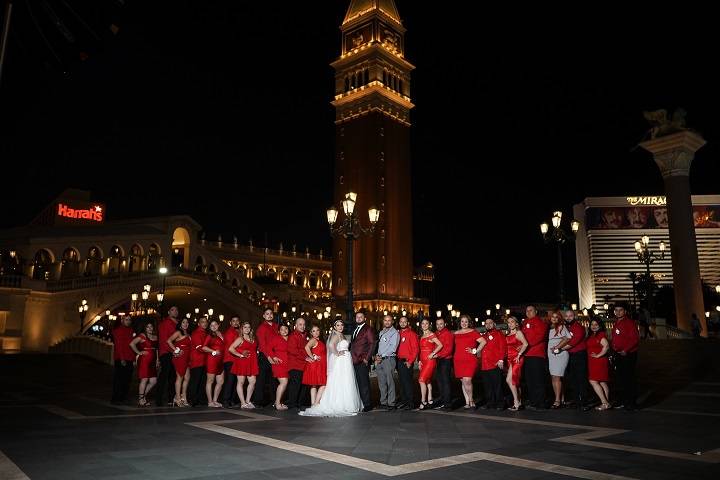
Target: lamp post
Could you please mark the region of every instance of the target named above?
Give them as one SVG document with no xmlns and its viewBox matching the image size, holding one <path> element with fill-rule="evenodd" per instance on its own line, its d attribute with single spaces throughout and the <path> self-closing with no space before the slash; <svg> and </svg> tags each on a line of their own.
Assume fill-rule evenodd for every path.
<svg viewBox="0 0 720 480">
<path fill-rule="evenodd" d="M 79 333 L 82 334 L 84 324 L 84 320 L 87 314 L 87 312 L 89 308 L 88 303 L 86 299 L 83 299 L 78 307 L 78 309 L 80 320 L 80 328 Z"/>
<path fill-rule="evenodd" d="M 151 284 L 145 284 L 141 293 L 132 293 L 131 298 L 130 311 L 137 316 L 147 314 L 151 314 L 153 305 L 158 314 L 162 315 L 161 309 L 165 294 L 162 291 L 156 294 L 155 298 L 158 303 L 154 303 L 150 300 L 151 296 Z"/>
<path fill-rule="evenodd" d="M 659 245 L 659 253 L 651 251 L 649 247 L 650 239 L 646 234 L 633 244 L 639 261 L 646 266 L 646 296 L 648 309 L 652 314 L 652 280 L 650 268 L 650 265 L 657 260 L 663 260 L 665 255 L 666 247 L 665 243 L 662 240 Z"/>
<path fill-rule="evenodd" d="M 338 209 L 333 206 L 327 210 L 327 220 L 329 225 L 331 236 L 342 236 L 346 241 L 347 288 L 345 328 L 351 332 L 354 324 L 353 273 L 353 253 L 354 241 L 364 234 L 369 236 L 373 233 L 380 216 L 380 210 L 373 206 L 368 209 L 368 214 L 370 225 L 369 229 L 361 226 L 359 217 L 355 214 L 355 206 L 357 202 L 357 194 L 352 191 L 346 194 L 342 204 L 345 215 L 343 220 L 340 224 L 336 225 L 338 217 Z"/>
<path fill-rule="evenodd" d="M 557 247 L 557 257 L 559 285 L 559 297 L 561 306 L 565 304 L 564 277 L 562 255 L 562 245 L 567 242 L 573 242 L 579 228 L 579 223 L 576 219 L 571 222 L 571 234 L 566 233 L 561 227 L 562 215 L 562 211 L 555 211 L 551 220 L 552 230 L 547 222 L 540 225 L 541 233 L 546 244 L 551 243 L 555 243 Z"/>
</svg>

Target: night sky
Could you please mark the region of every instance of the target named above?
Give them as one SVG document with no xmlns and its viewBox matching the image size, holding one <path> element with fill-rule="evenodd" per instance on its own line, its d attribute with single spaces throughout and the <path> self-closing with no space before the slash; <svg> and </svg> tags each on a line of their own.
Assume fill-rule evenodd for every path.
<svg viewBox="0 0 720 480">
<path fill-rule="evenodd" d="M 305 2 L 50 0 L 16 2 L 6 64 L 0 89 L 0 151 L 4 205 L 0 228 L 25 224 L 67 186 L 92 190 L 96 200 L 107 202 L 109 219 L 174 214 L 190 214 L 206 228 L 208 238 L 237 236 L 276 248 L 279 242 L 328 251 L 330 243 L 324 212 L 331 202 L 334 145 L 333 72 L 329 65 L 340 53 L 339 28 L 349 1 Z M 702 133 L 709 143 L 697 155 L 691 174 L 693 194 L 718 193 L 720 124 L 715 117 L 720 110 L 716 54 L 707 29 L 694 16 L 690 32 L 680 31 L 683 15 L 674 8 L 672 19 L 629 18 L 626 12 L 542 12 L 550 21 L 528 12 L 524 21 L 516 12 L 470 11 L 464 3 L 395 0 L 408 32 L 406 58 L 417 66 L 412 83 L 412 129 L 415 261 L 436 264 L 442 302 L 454 302 L 462 311 L 486 309 L 489 304 L 556 300 L 555 249 L 544 245 L 537 226 L 559 208 L 570 218 L 572 205 L 589 196 L 662 194 L 662 179 L 649 154 L 634 148 L 648 129 L 642 110 L 685 107 L 689 125 Z M 567 290 L 575 296 L 574 252 L 567 250 Z M 55 14 L 68 31 L 52 25 Z"/>
</svg>

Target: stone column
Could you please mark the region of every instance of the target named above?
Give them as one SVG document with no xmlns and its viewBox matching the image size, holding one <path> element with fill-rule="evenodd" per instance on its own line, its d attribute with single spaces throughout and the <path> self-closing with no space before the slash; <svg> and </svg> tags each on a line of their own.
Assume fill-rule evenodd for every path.
<svg viewBox="0 0 720 480">
<path fill-rule="evenodd" d="M 652 153 L 664 179 L 668 211 L 670 246 L 672 262 L 674 291 L 676 308 L 677 324 L 680 329 L 690 332 L 690 320 L 693 313 L 697 314 L 703 328 L 703 336 L 707 336 L 707 325 L 704 313 L 704 306 L 691 199 L 689 172 L 694 155 L 706 142 L 700 135 L 691 131 L 683 131 L 642 142 L 639 146 Z"/>
</svg>

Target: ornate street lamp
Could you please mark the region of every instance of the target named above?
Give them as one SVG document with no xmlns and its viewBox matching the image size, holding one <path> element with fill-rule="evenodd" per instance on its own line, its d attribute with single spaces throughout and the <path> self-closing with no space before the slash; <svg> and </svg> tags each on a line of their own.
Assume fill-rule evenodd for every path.
<svg viewBox="0 0 720 480">
<path fill-rule="evenodd" d="M 557 244 L 557 256 L 559 284 L 559 297 L 561 306 L 565 304 L 564 274 L 563 270 L 562 253 L 562 244 L 574 241 L 580 225 L 578 221 L 574 220 L 571 223 L 571 234 L 566 233 L 561 227 L 562 219 L 562 211 L 555 211 L 551 220 L 551 226 L 544 222 L 540 226 L 541 233 L 546 244 L 553 243 Z"/>
<path fill-rule="evenodd" d="M 639 261 L 646 266 L 646 296 L 648 309 L 652 314 L 652 280 L 650 268 L 650 265 L 657 260 L 663 260 L 665 255 L 666 247 L 664 241 L 661 241 L 659 245 L 659 253 L 650 250 L 649 246 L 650 242 L 650 238 L 646 235 L 634 243 L 634 247 Z"/>
<path fill-rule="evenodd" d="M 355 212 L 355 206 L 357 202 L 357 194 L 351 191 L 346 194 L 342 204 L 345 217 L 341 223 L 337 225 L 338 215 L 338 210 L 333 206 L 327 210 L 327 220 L 329 225 L 331 236 L 340 236 L 346 239 L 347 290 L 345 327 L 348 332 L 352 331 L 354 320 L 353 277 L 353 255 L 354 241 L 360 238 L 361 234 L 372 235 L 379 220 L 380 210 L 373 206 L 368 209 L 368 215 L 370 224 L 370 228 L 365 228 L 360 224 L 360 220 Z"/>
</svg>

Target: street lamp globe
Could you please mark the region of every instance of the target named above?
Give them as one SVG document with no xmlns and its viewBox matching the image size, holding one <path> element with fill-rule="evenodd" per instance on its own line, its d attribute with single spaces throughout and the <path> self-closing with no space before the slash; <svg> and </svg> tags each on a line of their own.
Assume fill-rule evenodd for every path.
<svg viewBox="0 0 720 480">
<path fill-rule="evenodd" d="M 355 201 L 351 200 L 350 198 L 346 198 L 342 203 L 344 212 L 347 216 L 352 216 L 354 211 L 355 205 Z"/>
<path fill-rule="evenodd" d="M 327 220 L 330 225 L 334 225 L 337 220 L 338 214 L 339 213 L 336 207 L 333 206 L 326 210 L 327 218 Z"/>
<path fill-rule="evenodd" d="M 375 224 L 379 221 L 380 211 L 380 210 L 373 206 L 368 209 L 368 212 L 369 220 L 371 224 Z"/>
<path fill-rule="evenodd" d="M 561 223 L 561 212 L 554 212 L 553 216 L 551 220 L 554 228 L 559 228 Z"/>
<path fill-rule="evenodd" d="M 159 273 L 163 275 L 167 274 L 168 270 L 166 267 L 162 267 L 159 269 Z"/>
<path fill-rule="evenodd" d="M 546 235 L 548 233 L 549 229 L 549 225 L 546 223 L 541 223 L 540 226 L 540 228 L 542 235 Z"/>
<path fill-rule="evenodd" d="M 436 312 L 436 316 L 437 318 L 441 318 L 442 316 L 442 312 L 441 310 L 437 310 Z M 718 289 L 720 289 L 720 286 L 718 286 Z"/>
</svg>

